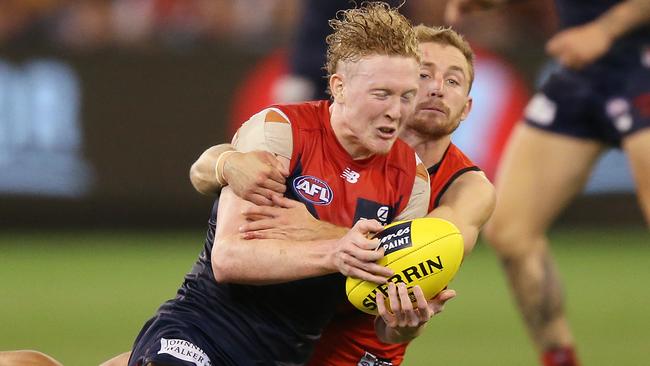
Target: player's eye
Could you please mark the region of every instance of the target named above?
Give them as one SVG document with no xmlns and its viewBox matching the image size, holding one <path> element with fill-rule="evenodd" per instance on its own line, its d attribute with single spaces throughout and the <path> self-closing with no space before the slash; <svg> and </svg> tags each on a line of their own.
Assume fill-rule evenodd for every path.
<svg viewBox="0 0 650 366">
<path fill-rule="evenodd" d="M 402 94 L 401 100 L 405 102 L 410 102 L 413 98 L 413 93 L 408 93 L 403 95 Z"/>
<path fill-rule="evenodd" d="M 453 86 L 457 86 L 460 85 L 459 81 L 455 80 L 457 79 L 453 79 L 449 78 L 451 79 L 447 79 L 447 83 Z"/>
</svg>

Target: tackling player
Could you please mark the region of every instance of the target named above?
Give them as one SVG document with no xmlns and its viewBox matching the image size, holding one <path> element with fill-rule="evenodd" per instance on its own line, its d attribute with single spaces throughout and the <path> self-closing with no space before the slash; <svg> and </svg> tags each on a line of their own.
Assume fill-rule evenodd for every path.
<svg viewBox="0 0 650 366">
<path fill-rule="evenodd" d="M 555 68 L 525 109 L 524 122 L 517 126 L 507 147 L 497 177 L 498 203 L 493 217 L 486 228 L 486 237 L 500 258 L 523 317 L 544 365 L 549 366 L 573 366 L 579 364 L 574 349 L 574 341 L 565 316 L 563 295 L 557 270 L 548 249 L 547 230 L 563 209 L 583 188 L 598 157 L 609 147 L 620 147 L 628 156 L 636 183 L 637 193 L 646 221 L 650 222 L 650 106 L 650 0 L 616 0 L 582 1 L 555 0 L 562 28 L 547 44 L 547 51 L 556 61 Z M 461 14 L 478 7 L 486 7 L 508 1 L 504 0 L 452 0 L 448 3 L 447 19 L 455 23 Z"/>
</svg>

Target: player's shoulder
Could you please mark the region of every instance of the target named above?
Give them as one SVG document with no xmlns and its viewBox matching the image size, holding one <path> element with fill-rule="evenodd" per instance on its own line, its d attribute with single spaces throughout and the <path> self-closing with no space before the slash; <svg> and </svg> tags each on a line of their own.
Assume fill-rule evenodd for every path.
<svg viewBox="0 0 650 366">
<path fill-rule="evenodd" d="M 249 118 L 249 122 L 259 122 L 263 123 L 267 122 L 280 123 L 290 123 L 290 119 L 286 113 L 280 108 L 276 106 L 271 106 L 261 110 Z"/>
<path fill-rule="evenodd" d="M 272 116 L 272 118 L 278 118 L 274 114 L 278 114 L 291 124 L 303 126 L 307 126 L 311 124 L 327 118 L 329 117 L 329 102 L 325 100 L 318 101 L 310 101 L 297 103 L 283 104 L 279 104 L 273 105 L 266 109 L 268 111 L 267 114 Z"/>
<path fill-rule="evenodd" d="M 445 154 L 445 158 L 449 161 L 454 162 L 458 164 L 459 163 L 466 166 L 476 166 L 476 165 L 469 156 L 468 156 L 456 145 L 451 142 Z"/>
<path fill-rule="evenodd" d="M 262 110 L 249 118 L 237 131 L 232 140 L 232 145 L 239 151 L 245 152 L 257 150 L 268 151 L 283 157 L 290 158 L 293 148 L 293 141 L 291 123 L 291 118 L 283 110 L 274 107 L 270 107 Z"/>
<path fill-rule="evenodd" d="M 460 184 L 488 188 L 494 189 L 494 186 L 490 180 L 489 180 L 484 172 L 480 170 L 471 170 L 473 171 L 468 171 L 463 174 L 456 179 L 455 182 Z"/>
<path fill-rule="evenodd" d="M 461 175 L 453 181 L 447 190 L 446 194 L 450 196 L 459 195 L 469 196 L 478 201 L 483 201 L 487 204 L 492 205 L 496 200 L 496 191 L 494 186 L 483 171 L 477 170 L 472 171 L 468 171 Z"/>
</svg>

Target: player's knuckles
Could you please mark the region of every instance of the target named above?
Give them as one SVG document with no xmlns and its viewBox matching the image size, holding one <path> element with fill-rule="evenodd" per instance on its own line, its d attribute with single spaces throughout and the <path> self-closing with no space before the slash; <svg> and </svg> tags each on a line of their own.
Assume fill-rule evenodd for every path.
<svg viewBox="0 0 650 366">
<path fill-rule="evenodd" d="M 408 326 L 411 328 L 416 328 L 421 325 L 419 319 L 411 317 L 408 322 Z"/>
<path fill-rule="evenodd" d="M 382 256 L 373 251 L 363 250 L 356 250 L 355 253 L 355 257 L 362 261 L 367 262 L 367 265 L 369 265 L 380 259 L 381 259 Z"/>
<path fill-rule="evenodd" d="M 258 172 L 253 178 L 253 184 L 256 186 L 264 186 L 265 181 L 267 180 L 268 176 L 265 172 Z"/>
<path fill-rule="evenodd" d="M 379 241 L 375 239 L 376 240 L 370 240 L 363 238 L 363 242 L 362 244 L 365 249 L 367 249 L 375 251 L 382 254 L 383 257 L 384 248 L 382 247 L 376 250 L 375 250 L 379 245 Z"/>
<path fill-rule="evenodd" d="M 352 242 L 355 246 L 356 247 L 365 251 L 371 252 L 375 252 L 376 253 L 378 251 L 375 251 L 376 245 L 373 241 L 368 240 L 364 237 L 360 236 L 356 236 Z"/>
<path fill-rule="evenodd" d="M 398 323 L 396 319 L 395 318 L 391 318 L 391 320 L 386 324 L 391 328 L 396 328 L 398 327 Z"/>
<path fill-rule="evenodd" d="M 353 273 L 351 272 L 349 267 L 344 265 L 342 265 L 338 267 L 340 272 L 344 275 L 347 276 L 352 276 Z"/>
<path fill-rule="evenodd" d="M 358 231 L 365 235 L 366 234 L 370 232 L 375 232 L 380 231 L 383 227 L 375 220 L 359 220 L 354 226 L 357 230 Z"/>
</svg>

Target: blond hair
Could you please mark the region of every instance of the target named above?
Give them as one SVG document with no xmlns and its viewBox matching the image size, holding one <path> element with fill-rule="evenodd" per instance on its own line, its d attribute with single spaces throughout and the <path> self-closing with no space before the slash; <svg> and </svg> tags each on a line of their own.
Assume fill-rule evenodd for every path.
<svg viewBox="0 0 650 366">
<path fill-rule="evenodd" d="M 465 57 L 468 64 L 469 82 L 469 88 L 470 90 L 474 79 L 474 62 L 475 56 L 468 42 L 464 38 L 464 37 L 449 27 L 430 27 L 420 24 L 414 28 L 418 42 L 421 43 L 431 42 L 443 45 L 449 45 L 458 49 L 463 55 Z"/>
<path fill-rule="evenodd" d="M 335 73 L 339 62 L 344 61 L 357 61 L 363 57 L 371 55 L 382 55 L 411 57 L 420 62 L 417 40 L 411 23 L 394 8 L 383 2 L 364 2 L 361 7 L 337 12 L 336 18 L 329 21 L 329 25 L 333 28 L 334 32 L 325 39 L 328 45 L 327 54 L 327 59 L 325 67 L 329 77 Z"/>
</svg>

